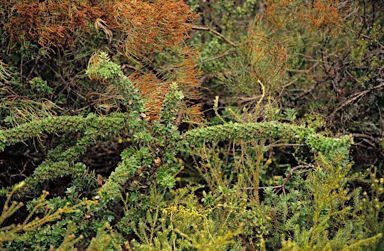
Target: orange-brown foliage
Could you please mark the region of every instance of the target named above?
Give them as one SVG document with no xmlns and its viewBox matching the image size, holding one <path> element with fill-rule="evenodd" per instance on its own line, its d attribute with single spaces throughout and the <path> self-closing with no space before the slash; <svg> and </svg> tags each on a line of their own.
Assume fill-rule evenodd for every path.
<svg viewBox="0 0 384 251">
<path fill-rule="evenodd" d="M 310 3 L 306 9 L 302 7 L 300 11 L 298 11 L 297 20 L 302 22 L 306 24 L 307 28 L 312 32 L 329 27 L 332 34 L 337 31 L 341 32 L 340 28 L 343 23 L 342 19 L 340 16 L 341 13 L 337 7 L 339 1 L 326 1 L 322 0 L 322 1 L 319 0 L 313 4 Z"/>
<path fill-rule="evenodd" d="M 292 24 L 295 23 L 296 27 L 301 25 L 306 28 L 311 32 L 315 32 L 321 29 L 329 29 L 331 34 L 334 34 L 341 31 L 340 27 L 343 25 L 343 21 L 341 17 L 347 13 L 341 7 L 341 6 L 337 0 L 318 0 L 313 3 L 315 4 L 310 3 L 306 4 L 304 1 L 298 0 L 267 0 L 266 4 L 265 13 L 267 20 L 267 24 L 276 29 L 280 29 L 289 26 L 293 28 Z"/>
<path fill-rule="evenodd" d="M 263 18 L 257 15 L 254 22 L 250 27 L 248 31 L 248 37 L 249 41 L 243 45 L 245 50 L 244 56 L 248 59 L 244 59 L 250 62 L 252 66 L 247 72 L 249 78 L 259 80 L 265 84 L 268 91 L 275 91 L 280 88 L 279 85 L 286 70 L 287 62 L 287 44 L 283 41 L 272 41 L 267 38 L 268 35 L 263 28 Z"/>
<path fill-rule="evenodd" d="M 98 19 L 103 19 L 111 25 L 118 25 L 113 16 L 113 3 L 106 1 L 92 2 L 94 1 L 72 1 L 68 0 L 58 1 L 40 1 L 32 0 L 20 1 L 4 0 L 0 5 L 2 12 L 8 14 L 9 21 L 2 28 L 10 35 L 11 47 L 17 43 L 23 43 L 26 41 L 34 40 L 43 46 L 65 46 L 67 45 L 74 46 L 74 40 L 80 38 L 75 35 L 79 31 L 84 31 L 90 34 L 92 33 L 89 24 L 94 23 Z"/>
<path fill-rule="evenodd" d="M 177 56 L 180 58 L 183 57 L 183 59 L 175 65 L 173 67 L 174 74 L 170 75 L 166 81 L 158 79 L 154 74 L 141 74 L 136 72 L 130 76 L 131 80 L 135 83 L 141 94 L 144 100 L 144 104 L 148 108 L 147 115 L 155 119 L 159 119 L 160 108 L 165 96 L 168 91 L 168 88 L 171 82 L 177 82 L 180 89 L 186 94 L 187 102 L 191 99 L 200 99 L 200 94 L 198 80 L 200 73 L 196 67 L 192 67 L 197 63 L 198 52 L 194 49 L 185 46 L 182 51 L 179 51 Z M 202 114 L 199 110 L 199 106 L 190 106 L 184 103 L 182 109 L 186 116 L 190 118 L 193 121 L 197 122 L 201 121 Z"/>
<path fill-rule="evenodd" d="M 199 76 L 199 71 L 195 67 L 199 53 L 196 50 L 185 45 L 186 40 L 191 29 L 193 20 L 196 16 L 182 0 L 162 0 L 154 1 L 132 0 L 64 0 L 60 1 L 18 0 L 5 0 L 0 2 L 0 11 L 5 17 L 2 29 L 9 35 L 10 39 L 8 46 L 10 52 L 19 45 L 31 43 L 48 48 L 57 47 L 65 49 L 78 47 L 91 42 L 90 40 L 100 38 L 99 30 L 103 31 L 110 44 L 108 45 L 109 49 L 114 49 L 124 57 L 123 62 L 131 63 L 142 69 L 129 76 L 139 89 L 148 109 L 148 115 L 154 118 L 159 114 L 160 107 L 171 81 L 177 82 L 184 93 L 186 100 L 199 98 L 197 74 Z M 184 104 L 184 110 L 196 120 L 202 115 L 196 108 L 189 108 Z M 166 77 L 160 79 L 158 73 L 150 68 L 161 68 Z M 167 58 L 159 59 L 161 54 L 167 54 L 171 63 L 167 64 Z M 99 93 L 100 97 L 104 95 L 100 100 L 110 100 L 103 94 Z"/>
</svg>

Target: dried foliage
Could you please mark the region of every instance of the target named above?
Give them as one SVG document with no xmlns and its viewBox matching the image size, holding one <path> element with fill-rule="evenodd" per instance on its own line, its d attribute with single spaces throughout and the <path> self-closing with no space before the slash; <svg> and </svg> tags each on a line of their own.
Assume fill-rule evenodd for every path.
<svg viewBox="0 0 384 251">
<path fill-rule="evenodd" d="M 4 95 L 11 99 L 38 100 L 47 99 L 65 109 L 60 113 L 79 113 L 89 108 L 93 108 L 100 113 L 123 109 L 119 103 L 119 94 L 108 86 L 98 85 L 94 82 L 88 83 L 83 77 L 81 72 L 84 68 L 84 59 L 90 56 L 91 48 L 109 51 L 121 64 L 122 69 L 131 69 L 127 73 L 138 88 L 145 101 L 148 115 L 156 119 L 169 85 L 172 81 L 180 81 L 182 90 L 189 99 L 197 99 L 199 95 L 197 79 L 199 73 L 195 66 L 198 52 L 185 44 L 195 15 L 187 5 L 178 0 L 149 2 L 141 1 L 63 1 L 59 3 L 49 1 L 3 1 L 0 6 L 3 15 L 1 21 L 3 34 L 11 39 L 2 42 L 3 52 L 13 53 L 8 56 L 2 55 L 14 69 L 14 81 L 31 92 L 30 81 L 35 77 L 42 79 L 44 84 L 51 88 L 51 92 L 35 94 L 22 92 L 8 83 L 3 87 Z M 191 120 L 200 120 L 198 108 L 185 104 L 184 109 Z M 34 104 L 23 105 L 22 117 L 33 114 L 42 109 Z M 34 53 L 40 54 L 35 60 L 23 61 Z M 62 94 L 72 98 L 72 102 L 62 100 Z M 11 56 L 21 52 L 20 60 Z M 27 113 L 28 108 L 35 112 Z M 66 63 L 69 58 L 71 66 Z M 68 102 L 63 107 L 63 102 Z M 52 78 L 52 73 L 56 78 Z"/>
</svg>

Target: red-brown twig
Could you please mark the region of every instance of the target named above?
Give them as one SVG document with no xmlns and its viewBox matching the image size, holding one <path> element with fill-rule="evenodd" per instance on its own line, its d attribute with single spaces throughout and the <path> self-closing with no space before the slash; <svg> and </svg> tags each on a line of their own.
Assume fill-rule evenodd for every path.
<svg viewBox="0 0 384 251">
<path fill-rule="evenodd" d="M 202 27 L 196 26 L 192 26 L 192 29 L 198 30 L 202 30 L 209 31 L 215 34 L 220 37 L 225 41 L 231 45 L 235 47 L 241 46 L 243 44 L 236 44 L 232 42 L 228 39 L 218 32 L 208 27 Z"/>
<path fill-rule="evenodd" d="M 355 94 L 356 96 L 350 99 L 345 102 L 329 115 L 329 119 L 330 117 L 331 119 L 335 116 L 336 112 L 340 110 L 344 107 L 368 93 L 376 89 L 382 88 L 384 87 L 384 83 L 383 83 L 379 85 L 362 92 Z"/>
<path fill-rule="evenodd" d="M 194 66 L 189 69 L 192 69 L 196 67 L 201 64 L 209 62 L 220 58 L 228 55 L 237 53 L 238 52 L 234 52 L 228 53 L 232 50 L 234 49 L 232 48 L 228 50 L 224 53 L 216 57 L 205 60 L 198 63 Z"/>
<path fill-rule="evenodd" d="M 306 168 L 312 168 L 312 169 L 316 168 L 316 167 L 308 165 L 300 165 L 291 169 L 290 173 L 288 175 L 282 185 L 274 186 L 265 187 L 261 187 L 257 188 L 259 189 L 274 188 L 272 189 L 282 188 L 284 195 L 286 195 L 285 188 L 285 186 L 289 179 L 296 170 Z M 252 190 L 255 188 L 251 187 L 246 187 L 248 188 L 240 188 L 240 190 Z"/>
<path fill-rule="evenodd" d="M 127 64 L 123 64 L 121 67 L 121 70 L 124 70 L 126 68 L 132 69 L 141 73 L 143 74 L 146 73 L 141 70 L 133 66 Z"/>
</svg>

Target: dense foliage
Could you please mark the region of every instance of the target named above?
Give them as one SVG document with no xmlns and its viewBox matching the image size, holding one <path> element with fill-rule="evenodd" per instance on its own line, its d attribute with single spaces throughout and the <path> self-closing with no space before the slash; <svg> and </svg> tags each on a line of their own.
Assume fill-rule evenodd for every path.
<svg viewBox="0 0 384 251">
<path fill-rule="evenodd" d="M 351 250 L 382 250 L 384 246 L 383 120 L 381 116 L 383 96 L 383 4 L 379 1 L 339 1 L 268 0 L 264 2 L 253 0 L 182 0 L 34 1 L 1 1 L 0 79 L 2 84 L 0 95 L 0 135 L 1 195 L 4 199 L 0 223 L 0 250 Z"/>
</svg>

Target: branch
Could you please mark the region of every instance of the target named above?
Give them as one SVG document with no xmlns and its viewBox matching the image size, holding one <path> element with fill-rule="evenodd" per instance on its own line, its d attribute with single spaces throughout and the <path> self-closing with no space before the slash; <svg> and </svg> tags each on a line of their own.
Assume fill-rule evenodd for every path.
<svg viewBox="0 0 384 251">
<path fill-rule="evenodd" d="M 361 34 L 359 35 L 365 38 L 367 38 L 372 40 L 374 39 L 370 37 L 363 34 Z M 376 41 L 377 44 L 383 49 L 384 49 L 384 46 L 378 41 Z"/>
<path fill-rule="evenodd" d="M 240 73 L 240 71 L 236 71 L 234 72 L 218 73 L 214 73 L 216 74 L 211 73 L 204 75 L 199 79 L 198 84 L 200 85 L 206 81 L 206 80 L 214 78 L 225 77 L 239 73 Z"/>
<path fill-rule="evenodd" d="M 198 84 L 201 85 L 207 80 L 214 78 L 218 78 L 220 74 L 221 75 L 223 76 L 224 73 L 214 74 L 208 73 L 210 74 L 207 74 L 203 76 L 199 79 Z"/>
<path fill-rule="evenodd" d="M 296 170 L 306 168 L 310 168 L 314 169 L 317 167 L 306 165 L 300 165 L 295 167 L 294 167 L 290 172 L 286 178 L 282 185 L 266 187 L 260 187 L 257 189 L 264 189 L 271 188 L 273 189 L 282 188 L 284 195 L 286 195 L 285 188 L 285 186 L 289 179 Z M 248 187 L 244 188 L 238 188 L 241 190 L 252 190 L 255 188 L 253 187 Z"/>
<path fill-rule="evenodd" d="M 189 70 L 192 69 L 196 68 L 198 65 L 212 61 L 228 55 L 237 53 L 238 52 L 233 52 L 229 53 L 230 51 L 234 49 L 235 48 L 232 48 L 228 50 L 223 54 L 213 58 L 205 60 L 196 64 L 196 65 L 190 68 Z"/>
<path fill-rule="evenodd" d="M 372 149 L 377 149 L 377 145 L 380 145 L 380 141 L 377 139 L 369 135 L 356 133 L 357 134 L 350 134 L 355 138 L 363 138 L 363 140 L 359 143 L 355 143 L 352 145 L 357 145 L 365 148 Z M 373 147 L 368 147 L 361 144 L 363 142 L 365 142 L 372 146 Z M 383 151 L 381 151 L 381 155 L 384 155 Z M 372 141 L 369 141 L 370 140 Z"/>
<path fill-rule="evenodd" d="M 298 100 L 312 92 L 318 85 L 323 83 L 327 81 L 329 78 L 329 76 L 327 76 L 324 80 L 318 81 L 316 81 L 316 84 L 309 90 L 299 96 L 294 99 L 297 100 Z"/>
<path fill-rule="evenodd" d="M 384 83 L 381 84 L 370 89 L 356 94 L 354 95 L 357 95 L 353 98 L 345 102 L 329 115 L 328 117 L 332 119 L 335 116 L 336 112 L 340 110 L 344 107 L 368 93 L 376 89 L 378 89 L 384 87 Z"/>
<path fill-rule="evenodd" d="M 305 144 L 297 144 L 291 143 L 293 144 L 277 144 L 272 146 L 275 147 L 280 147 L 295 146 L 305 146 Z"/>
<path fill-rule="evenodd" d="M 208 27 L 204 27 L 192 26 L 192 29 L 198 30 L 202 30 L 209 31 L 215 34 L 220 37 L 225 41 L 228 43 L 232 46 L 237 47 L 242 45 L 244 43 L 238 44 L 236 44 L 232 42 L 228 39 L 218 32 Z"/>
<path fill-rule="evenodd" d="M 200 145 L 204 142 L 237 141 L 247 141 L 255 139 L 278 138 L 300 144 L 306 144 L 313 152 L 322 152 L 325 156 L 330 157 L 337 153 L 337 154 L 341 153 L 344 158 L 349 158 L 349 153 L 348 148 L 351 146 L 352 140 L 351 136 L 349 135 L 336 139 L 329 138 L 315 132 L 312 128 L 308 127 L 298 126 L 294 124 L 282 123 L 274 121 L 269 122 L 251 123 L 229 123 L 222 125 L 217 125 L 204 128 L 202 127 L 191 130 L 185 133 L 182 139 L 188 141 L 189 144 L 194 145 Z M 325 148 L 318 147 L 326 144 Z"/>
<path fill-rule="evenodd" d="M 88 117 L 84 118 L 79 116 L 71 116 L 49 117 L 27 123 L 24 123 L 16 127 L 6 130 L 0 132 L 0 152 L 3 150 L 4 146 L 10 146 L 28 139 L 46 134 L 56 133 L 85 132 L 93 128 L 97 129 L 98 131 L 111 132 L 120 132 L 129 127 L 132 120 L 129 114 L 124 114 L 119 117 Z"/>
<path fill-rule="evenodd" d="M 145 72 L 133 66 L 127 64 L 123 64 L 121 67 L 121 70 L 124 70 L 126 68 L 132 69 L 139 72 L 143 74 L 145 74 Z"/>
</svg>

